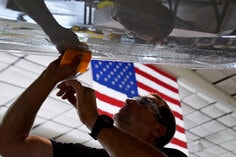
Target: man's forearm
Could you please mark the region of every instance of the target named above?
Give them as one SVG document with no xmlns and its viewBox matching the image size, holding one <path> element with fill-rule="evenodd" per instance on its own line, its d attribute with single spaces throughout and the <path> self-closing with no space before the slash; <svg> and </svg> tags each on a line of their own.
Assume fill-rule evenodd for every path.
<svg viewBox="0 0 236 157">
<path fill-rule="evenodd" d="M 136 138 L 135 137 L 120 130 L 115 127 L 111 128 L 106 128 L 101 130 L 98 136 L 98 140 L 109 153 L 111 157 L 145 157 L 166 157 L 161 151 L 157 149 L 153 146 L 147 143 Z"/>
<path fill-rule="evenodd" d="M 11 140 L 20 141 L 25 139 L 28 135 L 30 131 L 37 113 L 42 104 L 48 95 L 54 87 L 56 83 L 45 78 L 43 74 L 38 78 L 38 79 L 31 84 L 11 106 L 8 111 L 4 117 L 1 125 L 0 126 L 0 135 L 1 140 L 5 140 L 9 142 L 13 142 L 9 140 Z"/>
</svg>

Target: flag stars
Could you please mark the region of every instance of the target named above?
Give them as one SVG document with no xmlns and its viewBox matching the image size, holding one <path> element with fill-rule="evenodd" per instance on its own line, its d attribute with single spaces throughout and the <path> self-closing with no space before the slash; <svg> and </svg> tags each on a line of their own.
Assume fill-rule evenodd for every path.
<svg viewBox="0 0 236 157">
<path fill-rule="evenodd" d="M 94 71 L 93 76 L 94 76 L 94 80 L 101 84 L 118 91 L 120 92 L 124 92 L 125 95 L 126 93 L 128 97 L 131 97 L 137 95 L 137 89 L 135 77 L 135 70 L 133 64 L 133 63 L 118 62 L 110 61 L 92 61 L 92 67 Z"/>
<path fill-rule="evenodd" d="M 96 67 L 94 68 L 99 68 L 98 64 L 93 65 Z"/>
<path fill-rule="evenodd" d="M 100 76 L 101 75 L 97 74 L 96 75 L 97 80 L 99 80 Z"/>
</svg>

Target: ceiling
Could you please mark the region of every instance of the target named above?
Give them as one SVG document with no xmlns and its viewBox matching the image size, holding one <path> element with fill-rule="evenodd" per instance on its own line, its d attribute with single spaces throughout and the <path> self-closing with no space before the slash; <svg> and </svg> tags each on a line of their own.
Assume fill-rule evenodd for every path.
<svg viewBox="0 0 236 157">
<path fill-rule="evenodd" d="M 226 56 L 222 56 L 218 58 L 217 54 L 209 59 L 210 64 L 206 64 L 206 60 L 202 60 L 204 64 L 197 62 L 196 55 L 187 58 L 183 61 L 177 56 L 167 60 L 170 56 L 157 62 L 156 66 L 168 72 L 178 78 L 178 84 L 186 131 L 188 148 L 190 157 L 236 157 L 236 70 L 234 65 L 235 61 L 230 59 L 235 57 L 233 48 L 236 44 L 232 38 L 231 43 L 227 44 L 220 42 L 211 44 L 209 49 L 217 48 L 212 46 L 219 45 L 228 46 Z M 0 38 L 0 88 L 2 92 L 0 92 L 0 116 L 1 118 L 9 106 L 19 95 L 40 73 L 58 54 L 55 49 L 46 38 L 45 34 L 41 31 L 40 27 L 33 23 L 31 19 L 26 16 L 23 18 L 28 22 L 16 21 L 20 13 L 4 8 L 3 0 L 1 2 L 2 6 L 0 9 L 0 29 L 1 33 Z M 41 135 L 61 141 L 75 142 L 78 141 L 93 146 L 99 147 L 98 143 L 91 139 L 86 128 L 78 119 L 75 110 L 68 104 L 57 99 L 54 89 L 38 114 L 32 133 Z M 229 35 L 235 28 L 231 20 L 220 20 L 225 24 L 215 27 L 218 23 L 204 22 L 197 20 L 189 21 L 196 12 L 201 12 L 202 6 L 211 7 L 218 3 L 212 3 L 213 1 L 207 1 L 207 3 L 199 3 L 204 1 L 197 0 L 192 3 L 184 3 L 187 5 L 177 5 L 176 15 L 183 18 L 187 11 L 196 11 L 184 20 L 179 20 L 178 27 L 172 33 L 172 37 L 179 39 L 181 33 L 183 37 L 190 36 L 195 39 L 204 36 L 212 38 L 222 36 L 219 34 Z M 54 13 L 55 17 L 65 26 L 75 25 L 75 23 L 83 25 L 83 15 L 76 12 L 70 12 L 72 4 L 75 9 L 83 8 L 83 3 L 76 1 L 47 1 L 48 5 Z M 105 40 L 98 39 L 95 47 L 94 40 L 88 40 L 94 48 L 98 48 L 95 54 L 95 58 L 108 58 L 113 56 L 104 56 L 105 53 L 99 51 L 100 46 L 105 43 L 108 44 L 106 51 L 109 51 L 109 43 Z M 203 30 L 204 26 L 197 30 L 187 29 L 189 25 L 193 26 L 194 21 L 204 25 L 210 25 L 211 30 Z M 147 49 L 148 45 L 134 45 L 132 51 L 142 51 Z M 176 4 L 181 4 L 183 1 L 163 1 L 167 6 L 172 2 Z M 64 10 L 57 14 L 58 6 L 64 5 Z M 233 14 L 227 14 L 226 19 L 231 19 Z M 140 60 L 143 61 L 152 63 L 152 60 Z M 230 64 L 226 64 L 223 60 L 230 61 Z M 221 28 L 216 31 L 212 28 Z M 234 5 L 232 0 L 230 7 Z M 165 53 L 171 53 L 171 51 L 165 51 Z M 203 54 L 199 58 L 207 56 Z M 134 57 L 134 61 L 137 61 L 137 57 Z M 86 80 L 86 76 L 83 77 L 82 80 Z M 226 0 L 224 4 L 231 1 Z M 217 62 L 210 62 L 210 60 L 214 60 Z M 160 55 L 165 55 L 161 51 Z M 180 10 L 185 7 L 186 10 Z M 192 62 L 188 59 L 195 60 Z M 213 13 L 211 18 L 215 16 Z M 208 48 L 210 43 L 207 43 Z M 186 47 L 182 46 L 183 50 Z M 195 19 L 201 19 L 200 17 Z M 170 66 L 166 65 L 170 63 Z"/>
</svg>

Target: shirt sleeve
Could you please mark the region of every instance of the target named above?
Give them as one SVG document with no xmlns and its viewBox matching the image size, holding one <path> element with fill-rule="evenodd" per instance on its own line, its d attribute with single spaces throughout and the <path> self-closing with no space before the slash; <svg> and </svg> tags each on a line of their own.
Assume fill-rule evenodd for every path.
<svg viewBox="0 0 236 157">
<path fill-rule="evenodd" d="M 57 142 L 53 140 L 49 140 L 52 142 L 53 150 L 53 157 L 109 157 L 108 153 L 103 149 L 92 148 L 79 143 L 65 143 Z"/>
</svg>

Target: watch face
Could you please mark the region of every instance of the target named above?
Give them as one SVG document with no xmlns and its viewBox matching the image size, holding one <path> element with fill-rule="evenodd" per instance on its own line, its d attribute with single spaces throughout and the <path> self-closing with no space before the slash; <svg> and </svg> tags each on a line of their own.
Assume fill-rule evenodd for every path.
<svg viewBox="0 0 236 157">
<path fill-rule="evenodd" d="M 101 115 L 100 117 L 106 124 L 107 122 L 107 124 L 112 126 L 114 122 L 112 118 L 106 115 Z"/>
</svg>

